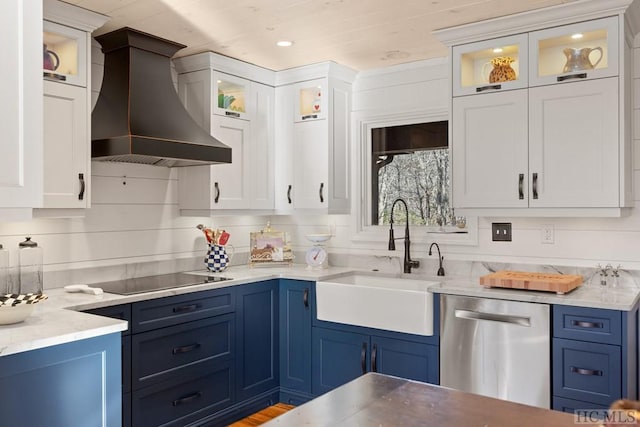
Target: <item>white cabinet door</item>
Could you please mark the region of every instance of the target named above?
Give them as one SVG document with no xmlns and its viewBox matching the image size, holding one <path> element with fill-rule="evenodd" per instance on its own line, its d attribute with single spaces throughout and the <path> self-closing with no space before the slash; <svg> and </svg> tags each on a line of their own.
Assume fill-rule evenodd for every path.
<svg viewBox="0 0 640 427">
<path fill-rule="evenodd" d="M 471 96 L 453 98 L 452 158 L 453 199 L 455 208 L 512 207 L 527 207 L 527 138 L 527 89 Z"/>
<path fill-rule="evenodd" d="M 294 172 L 293 201 L 295 209 L 312 209 L 327 208 L 327 195 L 329 194 L 328 181 L 328 133 L 326 120 L 316 120 L 314 121 L 295 123 L 293 133 Z"/>
<path fill-rule="evenodd" d="M 0 73 L 0 129 L 2 129 L 2 143 L 0 143 L 0 208 L 27 208 L 17 215 L 30 215 L 30 208 L 42 205 L 42 63 L 42 1 L 5 0 L 0 3 L 0 40 L 3 40 L 3 64 Z"/>
<path fill-rule="evenodd" d="M 212 135 L 227 145 L 232 148 L 232 164 L 219 164 L 210 166 L 212 171 L 211 192 L 212 209 L 245 209 L 250 208 L 250 189 L 247 177 L 252 173 L 246 169 L 250 167 L 251 123 L 248 121 L 213 115 L 212 120 Z"/>
<path fill-rule="evenodd" d="M 559 85 L 546 86 L 530 89 L 529 151 L 530 167 L 530 207 L 619 207 L 619 164 L 618 77 Z M 532 174 L 537 174 L 535 181 Z"/>
<path fill-rule="evenodd" d="M 275 211 L 288 213 L 294 210 L 293 199 L 295 194 L 294 183 L 293 120 L 291 119 L 294 115 L 293 90 L 293 85 L 279 86 L 275 90 L 275 157 L 274 161 L 275 175 Z"/>
<path fill-rule="evenodd" d="M 89 133 L 88 128 L 87 93 L 85 88 L 66 84 L 46 81 L 44 87 L 44 208 L 86 208 L 89 188 L 88 157 Z"/>
<path fill-rule="evenodd" d="M 252 140 L 250 166 L 247 177 L 250 183 L 251 191 L 251 209 L 274 209 L 274 168 L 273 164 L 274 154 L 274 122 L 275 118 L 274 111 L 275 104 L 274 97 L 274 88 L 256 83 L 252 83 L 252 93 L 255 98 L 255 112 L 251 121 L 251 134 Z"/>
</svg>

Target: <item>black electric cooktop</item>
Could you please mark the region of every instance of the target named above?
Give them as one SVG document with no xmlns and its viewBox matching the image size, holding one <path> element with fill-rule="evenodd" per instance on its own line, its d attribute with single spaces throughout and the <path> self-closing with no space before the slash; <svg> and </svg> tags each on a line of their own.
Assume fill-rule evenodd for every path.
<svg viewBox="0 0 640 427">
<path fill-rule="evenodd" d="M 90 286 L 102 288 L 104 292 L 123 295 L 128 295 L 187 286 L 231 280 L 231 278 L 219 276 L 209 276 L 186 273 L 174 273 L 170 274 L 148 276 L 93 284 Z"/>
</svg>

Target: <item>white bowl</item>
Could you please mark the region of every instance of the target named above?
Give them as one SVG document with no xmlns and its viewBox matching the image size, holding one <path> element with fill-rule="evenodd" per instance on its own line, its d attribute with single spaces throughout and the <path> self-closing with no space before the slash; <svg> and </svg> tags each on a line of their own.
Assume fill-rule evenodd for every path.
<svg viewBox="0 0 640 427">
<path fill-rule="evenodd" d="M 0 325 L 6 325 L 18 323 L 23 321 L 32 314 L 35 304 L 19 304 L 12 306 L 4 305 L 0 306 Z"/>
<path fill-rule="evenodd" d="M 324 242 L 330 239 L 333 236 L 330 234 L 308 234 L 310 235 L 306 235 L 306 238 L 311 241 L 315 243 L 319 243 Z"/>
</svg>

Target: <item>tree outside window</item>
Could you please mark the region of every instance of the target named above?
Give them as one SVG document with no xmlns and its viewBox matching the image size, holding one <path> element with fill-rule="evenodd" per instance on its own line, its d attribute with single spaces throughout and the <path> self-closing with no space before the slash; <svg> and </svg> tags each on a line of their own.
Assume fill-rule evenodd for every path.
<svg viewBox="0 0 640 427">
<path fill-rule="evenodd" d="M 450 166 L 448 144 L 448 121 L 434 122 L 372 129 L 372 217 L 373 225 L 389 224 L 392 202 L 398 198 L 405 199 L 409 208 L 409 220 L 411 225 L 441 226 L 454 225 L 463 222 L 462 217 L 456 220 L 451 203 Z M 394 213 L 394 223 L 404 223 L 405 214 Z"/>
</svg>

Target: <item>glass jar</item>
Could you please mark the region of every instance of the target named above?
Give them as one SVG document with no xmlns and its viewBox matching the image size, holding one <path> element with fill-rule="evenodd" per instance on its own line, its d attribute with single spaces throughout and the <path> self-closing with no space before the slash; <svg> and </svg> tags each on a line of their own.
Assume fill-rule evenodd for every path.
<svg viewBox="0 0 640 427">
<path fill-rule="evenodd" d="M 2 244 L 0 244 L 0 295 L 16 293 L 17 290 L 14 291 L 13 286 L 13 282 L 10 274 L 9 263 L 10 259 L 8 250 L 4 248 Z"/>
<path fill-rule="evenodd" d="M 19 243 L 19 275 L 20 293 L 23 294 L 34 293 L 32 294 L 42 293 L 43 289 L 43 252 L 42 248 L 38 246 L 36 242 L 31 240 L 31 237 L 26 237 L 25 241 Z"/>
</svg>

